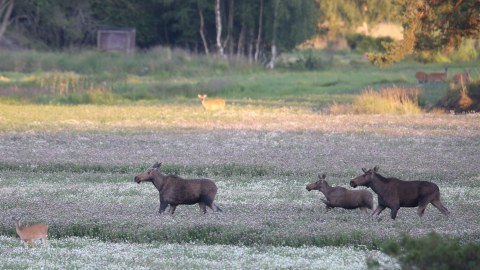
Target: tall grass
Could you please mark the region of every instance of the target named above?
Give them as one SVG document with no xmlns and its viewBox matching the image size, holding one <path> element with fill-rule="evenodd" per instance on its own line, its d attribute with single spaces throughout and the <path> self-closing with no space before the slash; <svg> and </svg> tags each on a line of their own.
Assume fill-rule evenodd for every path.
<svg viewBox="0 0 480 270">
<path fill-rule="evenodd" d="M 214 74 L 218 72 L 225 72 L 234 67 L 236 71 L 250 71 L 257 68 L 253 65 L 249 65 L 246 61 L 231 61 L 221 58 L 196 55 L 180 49 L 172 49 L 164 47 L 157 47 L 146 51 L 142 51 L 129 55 L 117 53 L 111 53 L 101 52 L 94 50 L 75 50 L 56 52 L 22 51 L 14 52 L 0 50 L 0 70 L 4 71 L 28 73 L 37 72 L 71 71 L 82 74 L 125 74 L 146 75 L 153 74 L 163 77 L 182 74 L 180 75 Z"/>
<path fill-rule="evenodd" d="M 340 106 L 334 103 L 330 108 L 330 112 L 337 113 L 375 114 L 419 114 L 422 110 L 419 105 L 419 97 L 422 91 L 418 88 L 388 87 L 379 90 L 369 89 L 365 90 L 358 96 L 354 100 L 352 106 Z"/>
<path fill-rule="evenodd" d="M 405 235 L 399 243 L 386 241 L 382 246 L 382 250 L 388 254 L 398 257 L 404 269 L 478 269 L 480 262 L 480 244 L 476 243 L 462 243 L 458 240 L 432 232 L 427 236 L 420 238 L 416 238 Z"/>
</svg>

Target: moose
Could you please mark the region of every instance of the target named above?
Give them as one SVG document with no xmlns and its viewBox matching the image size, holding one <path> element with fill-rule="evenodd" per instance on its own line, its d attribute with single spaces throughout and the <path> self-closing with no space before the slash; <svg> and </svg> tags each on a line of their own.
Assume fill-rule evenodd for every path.
<svg viewBox="0 0 480 270">
<path fill-rule="evenodd" d="M 434 183 L 427 181 L 404 181 L 393 177 L 387 178 L 378 173 L 379 168 L 376 166 L 372 169 L 362 169 L 364 174 L 355 178 L 350 181 L 350 185 L 355 188 L 358 186 L 363 186 L 370 187 L 378 196 L 378 206 L 371 215 L 377 214 L 378 215 L 386 208 L 391 208 L 391 218 L 395 219 L 398 211 L 400 207 L 418 207 L 417 214 L 422 217 L 427 206 L 430 203 L 436 207 L 441 213 L 448 216 L 450 212 L 443 205 L 440 199 L 439 187 Z"/>
<path fill-rule="evenodd" d="M 346 209 L 353 209 L 360 208 L 363 212 L 367 213 L 367 208 L 372 210 L 373 206 L 373 196 L 369 191 L 365 190 L 349 190 L 343 187 L 331 187 L 326 180 L 326 174 L 320 175 L 319 173 L 317 181 L 306 186 L 307 191 L 316 190 L 321 192 L 325 195 L 326 199 L 321 199 L 328 209 L 339 207 Z"/>
<path fill-rule="evenodd" d="M 173 215 L 177 206 L 185 204 L 190 205 L 198 203 L 201 210 L 204 214 L 207 213 L 206 206 L 217 212 L 223 212 L 214 202 L 217 191 L 217 186 L 211 179 L 184 179 L 175 175 L 165 175 L 160 172 L 161 163 L 156 162 L 156 163 L 146 170 L 145 172 L 141 173 L 134 177 L 134 181 L 139 184 L 142 182 L 152 182 L 159 192 L 160 204 L 159 211 L 160 215 L 164 212 L 168 205 L 170 205 L 169 213 Z"/>
<path fill-rule="evenodd" d="M 41 238 L 45 248 L 48 248 L 48 243 L 47 239 L 48 227 L 46 224 L 35 224 L 30 226 L 24 227 L 22 226 L 20 222 L 20 218 L 14 217 L 12 217 L 12 219 L 15 223 L 16 229 L 16 231 L 20 238 L 26 248 L 30 245 L 32 245 L 32 247 L 35 247 L 34 241 Z"/>
</svg>

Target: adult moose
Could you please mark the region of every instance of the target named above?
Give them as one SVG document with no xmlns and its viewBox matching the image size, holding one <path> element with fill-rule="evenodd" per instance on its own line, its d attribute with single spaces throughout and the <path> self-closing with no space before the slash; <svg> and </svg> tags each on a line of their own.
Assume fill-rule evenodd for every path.
<svg viewBox="0 0 480 270">
<path fill-rule="evenodd" d="M 371 215 L 377 214 L 378 215 L 387 207 L 391 209 L 391 218 L 395 219 L 398 211 L 400 207 L 417 207 L 418 205 L 417 214 L 421 217 L 424 213 L 425 209 L 429 203 L 435 206 L 439 211 L 445 215 L 449 215 L 449 211 L 442 204 L 440 200 L 440 194 L 438 186 L 432 182 L 424 181 L 403 181 L 396 178 L 386 178 L 378 173 L 378 166 L 376 166 L 372 169 L 367 170 L 363 167 L 364 174 L 352 179 L 350 183 L 351 187 L 363 186 L 370 187 L 378 196 L 378 206 Z"/>
<path fill-rule="evenodd" d="M 338 207 L 346 209 L 354 209 L 359 208 L 366 213 L 367 209 L 373 209 L 373 197 L 370 191 L 364 190 L 349 190 L 343 187 L 331 187 L 325 179 L 327 175 L 323 174 L 318 176 L 319 178 L 317 181 L 306 186 L 307 191 L 318 190 L 324 194 L 327 200 L 321 199 L 324 204 L 325 204 L 327 209 Z"/>
<path fill-rule="evenodd" d="M 164 212 L 168 205 L 170 205 L 170 213 L 173 214 L 177 206 L 183 204 L 189 205 L 198 203 L 203 213 L 206 213 L 206 205 L 213 210 L 222 212 L 222 210 L 213 202 L 217 192 L 217 187 L 213 181 L 209 179 L 184 179 L 178 176 L 172 175 L 165 175 L 160 172 L 161 163 L 157 162 L 144 172 L 135 176 L 134 181 L 139 184 L 142 182 L 152 182 L 159 192 L 160 204 L 159 212 L 160 214 Z"/>
</svg>

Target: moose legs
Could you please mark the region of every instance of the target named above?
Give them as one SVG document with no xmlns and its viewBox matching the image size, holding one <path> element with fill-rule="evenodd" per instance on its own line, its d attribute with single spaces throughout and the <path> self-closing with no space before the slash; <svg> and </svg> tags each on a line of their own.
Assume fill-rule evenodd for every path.
<svg viewBox="0 0 480 270">
<path fill-rule="evenodd" d="M 168 203 L 162 200 L 161 196 L 160 198 L 160 202 L 159 213 L 162 214 L 164 212 L 168 205 Z"/>
<path fill-rule="evenodd" d="M 376 209 L 372 212 L 371 216 L 376 215 L 374 214 L 379 215 L 386 207 L 387 206 L 379 205 L 378 205 Z"/>
<path fill-rule="evenodd" d="M 449 210 L 445 207 L 443 205 L 440 200 L 441 199 L 436 199 L 431 202 L 432 204 L 433 205 L 443 214 L 447 216 L 450 214 Z"/>
</svg>

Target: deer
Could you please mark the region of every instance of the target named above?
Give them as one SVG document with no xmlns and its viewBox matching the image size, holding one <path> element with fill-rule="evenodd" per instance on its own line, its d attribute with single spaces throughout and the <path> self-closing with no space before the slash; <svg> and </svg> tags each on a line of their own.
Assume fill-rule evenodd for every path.
<svg viewBox="0 0 480 270">
<path fill-rule="evenodd" d="M 160 172 L 161 163 L 157 162 L 150 167 L 150 168 L 134 177 L 134 181 L 139 184 L 142 182 L 152 182 L 159 192 L 159 198 L 160 202 L 159 213 L 162 214 L 166 209 L 169 204 L 170 206 L 169 213 L 173 215 L 178 205 L 190 205 L 198 203 L 201 210 L 204 214 L 207 212 L 206 207 L 207 206 L 215 212 L 224 212 L 214 202 L 217 191 L 217 185 L 210 179 L 185 179 L 175 175 L 165 175 Z"/>
<path fill-rule="evenodd" d="M 198 97 L 201 101 L 201 103 L 204 109 L 209 111 L 216 110 L 223 110 L 225 107 L 225 100 L 223 99 L 213 99 L 207 100 L 207 94 L 198 94 Z"/>
<path fill-rule="evenodd" d="M 349 181 L 350 185 L 355 188 L 358 186 L 365 186 L 371 188 L 378 196 L 378 205 L 371 215 L 379 214 L 386 208 L 391 208 L 390 216 L 394 221 L 401 206 L 402 207 L 418 207 L 417 214 L 422 217 L 427 206 L 430 203 L 438 209 L 443 214 L 448 216 L 450 212 L 443 205 L 440 199 L 440 194 L 439 187 L 434 183 L 427 181 L 405 181 L 393 177 L 387 178 L 378 173 L 379 169 L 377 165 L 372 169 L 368 170 L 364 168 L 361 170 L 365 173 Z"/>
<path fill-rule="evenodd" d="M 427 82 L 431 83 L 434 82 L 446 82 L 447 78 L 448 67 L 445 67 L 445 68 L 444 72 L 440 73 L 431 73 L 427 75 Z"/>
<path fill-rule="evenodd" d="M 20 222 L 20 218 L 12 217 L 13 218 L 11 219 L 15 221 L 16 231 L 21 240 L 24 244 L 25 247 L 28 248 L 29 244 L 33 247 L 35 247 L 34 241 L 38 239 L 42 239 L 43 244 L 46 249 L 48 249 L 48 243 L 47 239 L 48 227 L 46 224 L 35 224 L 30 226 L 24 227 L 23 228 Z"/>
<path fill-rule="evenodd" d="M 428 74 L 422 71 L 418 71 L 417 73 L 416 71 L 415 78 L 416 78 L 418 83 L 424 83 L 428 82 Z"/>
<path fill-rule="evenodd" d="M 454 85 L 455 87 L 460 86 L 464 86 L 470 83 L 470 73 L 468 69 L 465 69 L 464 72 L 460 73 L 456 73 L 453 77 Z"/>
<path fill-rule="evenodd" d="M 319 173 L 317 181 L 306 186 L 307 191 L 316 190 L 321 192 L 325 195 L 326 199 L 321 199 L 326 206 L 327 210 L 332 208 L 339 207 L 346 209 L 353 209 L 360 208 L 363 212 L 367 213 L 367 209 L 373 209 L 373 195 L 369 191 L 365 190 L 349 190 L 343 187 L 331 187 L 326 180 L 326 174 L 320 175 Z"/>
</svg>

